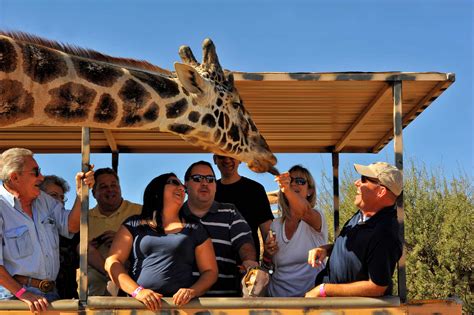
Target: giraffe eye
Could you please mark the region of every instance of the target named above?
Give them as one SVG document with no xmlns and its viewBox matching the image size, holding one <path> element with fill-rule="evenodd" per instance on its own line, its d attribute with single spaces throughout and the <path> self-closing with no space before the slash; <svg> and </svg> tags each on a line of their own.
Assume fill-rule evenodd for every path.
<svg viewBox="0 0 474 315">
<path fill-rule="evenodd" d="M 235 109 L 237 109 L 241 108 L 242 104 L 241 106 L 241 103 L 237 102 L 233 102 L 232 104 Z"/>
</svg>

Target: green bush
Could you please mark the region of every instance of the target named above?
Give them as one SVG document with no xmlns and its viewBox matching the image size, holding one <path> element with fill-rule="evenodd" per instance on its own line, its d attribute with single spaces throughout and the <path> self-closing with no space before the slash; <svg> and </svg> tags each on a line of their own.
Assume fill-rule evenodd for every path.
<svg viewBox="0 0 474 315">
<path fill-rule="evenodd" d="M 462 298 L 464 310 L 468 312 L 474 312 L 473 299 L 474 278 L 473 274 L 474 252 L 474 244 L 472 228 L 474 220 L 474 189 L 472 177 L 462 172 L 450 179 L 440 170 L 428 171 L 425 166 L 411 162 L 404 172 L 405 239 L 407 252 L 406 260 L 408 300 L 429 299 L 443 299 L 454 297 Z M 359 176 L 351 169 L 344 170 L 340 179 L 340 227 L 357 210 L 353 204 L 355 193 L 354 180 Z M 318 205 L 325 211 L 329 229 L 331 243 L 333 239 L 333 218 L 332 179 L 323 171 L 323 179 L 319 188 Z"/>
</svg>

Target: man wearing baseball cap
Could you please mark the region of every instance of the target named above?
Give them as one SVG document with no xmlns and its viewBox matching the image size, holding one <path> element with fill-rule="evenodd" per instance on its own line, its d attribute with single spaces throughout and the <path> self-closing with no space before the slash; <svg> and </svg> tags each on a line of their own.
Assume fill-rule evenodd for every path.
<svg viewBox="0 0 474 315">
<path fill-rule="evenodd" d="M 402 253 L 402 245 L 399 235 L 399 227 L 395 205 L 397 197 L 402 193 L 403 179 L 401 171 L 386 162 L 377 162 L 367 166 L 354 164 L 355 169 L 362 177 L 354 182 L 357 192 L 354 203 L 359 209 L 343 227 L 334 244 L 328 244 L 311 250 L 308 255 L 308 263 L 314 267 L 318 267 L 329 257 L 325 268 L 318 276 L 316 282 L 317 286 L 306 293 L 306 297 L 345 296 L 374 296 L 390 295 L 392 291 L 392 277 L 396 264 Z"/>
</svg>

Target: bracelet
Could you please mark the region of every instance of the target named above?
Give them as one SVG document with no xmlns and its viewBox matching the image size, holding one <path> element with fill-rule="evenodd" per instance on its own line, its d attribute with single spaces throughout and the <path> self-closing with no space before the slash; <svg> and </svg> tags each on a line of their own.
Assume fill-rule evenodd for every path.
<svg viewBox="0 0 474 315">
<path fill-rule="evenodd" d="M 134 298 L 137 296 L 140 291 L 144 289 L 142 286 L 138 286 L 132 293 L 131 296 Z"/>
<path fill-rule="evenodd" d="M 25 287 L 23 287 L 17 291 L 14 295 L 19 299 L 21 298 L 21 297 L 26 291 Z"/>
<path fill-rule="evenodd" d="M 320 286 L 319 292 L 319 296 L 322 297 L 326 297 L 327 295 L 325 289 L 325 285 L 323 282 Z"/>
</svg>

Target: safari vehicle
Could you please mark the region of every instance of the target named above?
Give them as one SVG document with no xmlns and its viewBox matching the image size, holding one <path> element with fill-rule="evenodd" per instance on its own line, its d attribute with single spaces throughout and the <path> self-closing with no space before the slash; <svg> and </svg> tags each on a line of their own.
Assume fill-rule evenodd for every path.
<svg viewBox="0 0 474 315">
<path fill-rule="evenodd" d="M 339 230 L 339 154 L 344 153 L 377 153 L 393 139 L 395 151 L 394 163 L 398 168 L 403 169 L 402 131 L 455 81 L 453 73 L 419 73 L 393 72 L 375 73 L 243 73 L 235 72 L 235 85 L 259 129 L 273 152 L 298 153 L 332 153 L 334 186 L 334 227 L 335 235 Z M 313 299 L 295 298 L 197 298 L 184 307 L 175 307 L 170 299 L 164 298 L 161 314 L 461 314 L 461 305 L 452 300 L 408 301 L 404 254 L 398 264 L 398 296 L 389 296 L 378 298 L 352 297 L 348 298 L 330 297 Z M 85 128 L 78 123 L 77 127 L 61 127 L 29 126 L 13 128 L 0 128 L 0 151 L 13 147 L 26 147 L 37 153 L 82 153 L 84 168 L 88 163 L 90 152 L 110 152 L 112 156 L 112 165 L 117 168 L 120 152 L 135 153 L 186 153 L 203 152 L 200 148 L 193 146 L 174 135 L 153 130 L 105 130 L 94 128 Z M 81 279 L 79 300 L 61 300 L 52 303 L 48 314 L 152 314 L 141 303 L 132 298 L 100 297 L 89 297 L 86 292 L 87 284 L 86 252 L 88 203 L 83 205 L 81 227 Z M 20 301 L 1 301 L 0 314 L 30 314 L 26 304 Z M 404 238 L 404 220 L 403 199 L 398 204 L 398 218 L 401 225 L 400 233 Z"/>
</svg>

